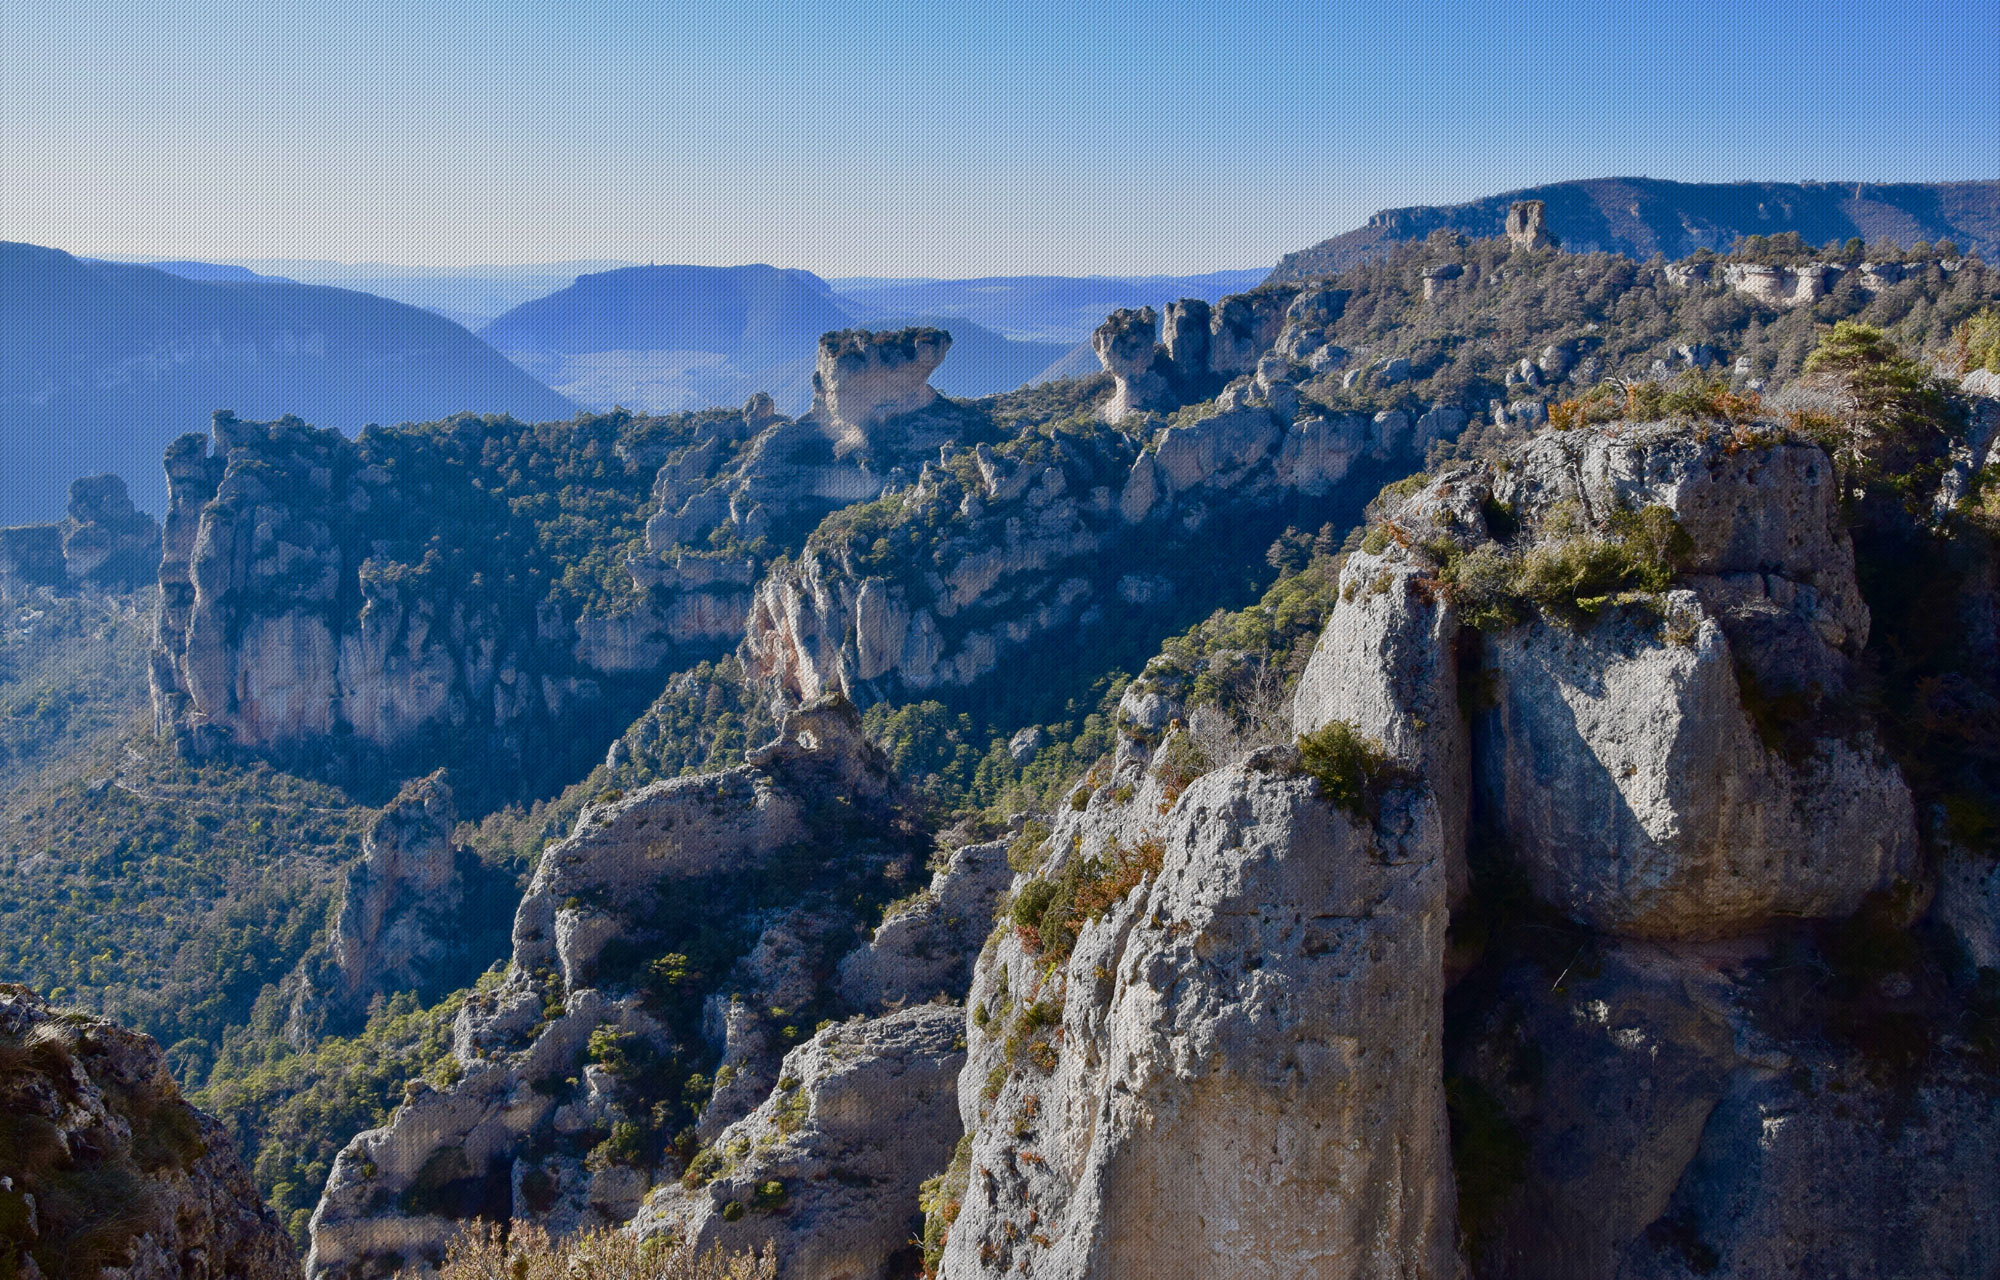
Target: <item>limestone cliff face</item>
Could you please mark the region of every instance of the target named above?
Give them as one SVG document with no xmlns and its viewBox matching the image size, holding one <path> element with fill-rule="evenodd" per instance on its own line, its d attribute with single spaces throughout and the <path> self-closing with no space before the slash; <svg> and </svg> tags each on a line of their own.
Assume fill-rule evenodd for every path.
<svg viewBox="0 0 2000 1280">
<path fill-rule="evenodd" d="M 1448 470 L 1394 503 L 1344 569 L 1339 600 L 1300 682 L 1292 712 L 1301 733 L 1342 721 L 1397 763 L 1368 820 L 1327 805 L 1288 752 L 1268 750 L 1187 783 L 1167 769 L 1185 710 L 1140 680 L 1119 709 L 1128 736 L 1061 817 L 975 969 L 960 1105 L 969 1134 L 932 1205 L 944 1275 L 1457 1274 L 1461 1238 L 1478 1276 L 1979 1275 L 1992 1242 L 1949 1225 L 2000 1204 L 1983 1051 L 1921 1029 L 1951 1004 L 1894 939 L 1927 899 L 1908 789 L 1863 730 L 1837 717 L 1869 628 L 1824 454 L 1812 446 L 1653 424 L 1541 435 L 1491 467 Z M 1526 585 L 1550 564 L 1604 552 L 1646 511 L 1672 582 L 1595 599 Z M 1935 911 L 1975 957 L 1995 953 L 1994 892 L 1982 858 L 1950 855 Z M 1452 902 L 1490 951 L 1446 957 L 1441 934 Z M 1781 741 L 1755 715 L 1760 695 L 1795 709 Z M 1485 901 L 1513 873 L 1540 904 Z M 1449 976 L 1455 1029 L 1441 1052 Z M 1448 1092 L 1455 1142 L 1438 1136 Z"/>
<path fill-rule="evenodd" d="M 957 1209 L 942 1254 L 942 1275 L 968 1277 L 1018 1270 L 1043 1276 L 1455 1276 L 1458 1270 L 1441 1063 L 1444 934 L 1447 918 L 1442 826 L 1434 799 L 1422 789 L 1387 794 L 1374 822 L 1333 808 L 1282 752 L 1207 774 L 1176 795 L 1134 757 L 1088 805 L 1057 824 L 1038 880 L 1059 885 L 1087 861 L 1151 856 L 1156 866 L 1101 912 L 1077 912 L 1070 954 L 1051 959 L 1056 924 L 997 932 L 982 956 L 972 992 L 968 1063 L 960 1081 L 960 1109 L 971 1138 L 948 1190 Z M 1014 901 L 1044 901 L 1027 881 L 1016 885 Z"/>
<path fill-rule="evenodd" d="M 108 1280 L 277 1280 L 298 1275 L 297 1251 L 272 1212 L 265 1209 L 223 1126 L 184 1102 L 155 1041 L 87 1013 L 54 1009 L 20 986 L 0 985 L 0 1182 L 0 1261 L 25 1280 L 87 1273 Z"/>
<path fill-rule="evenodd" d="M 988 920 L 997 884 L 968 892 L 951 866 L 915 905 L 933 904 L 929 923 L 870 937 L 880 905 L 910 881 L 927 848 L 880 753 L 863 739 L 853 707 L 834 699 L 789 716 L 781 737 L 734 770 L 665 782 L 585 808 L 572 837 L 546 850 L 515 919 L 513 960 L 498 987 L 473 994 L 453 1031 L 459 1079 L 443 1091 L 419 1085 L 385 1128 L 357 1136 L 338 1159 L 312 1223 L 311 1276 L 368 1276 L 390 1256 L 435 1259 L 464 1219 L 475 1214 L 532 1216 L 554 1230 L 634 1219 L 652 1196 L 649 1223 L 688 1222 L 706 1238 L 776 1243 L 782 1256 L 846 1267 L 864 1276 L 903 1246 L 916 1213 L 915 1186 L 959 1136 L 951 1091 L 962 1010 L 931 1005 L 874 1023 L 909 1001 L 962 995 L 965 972 L 915 975 L 914 959 L 951 946 L 960 913 Z M 905 1188 L 879 1197 L 827 1179 L 852 1169 Z M 906 979 L 860 983 L 849 1000 L 834 976 L 849 970 Z M 895 1081 L 901 1110 L 862 1106 Z M 776 1217 L 762 1187 L 775 1180 L 792 1209 Z M 836 1024 L 786 1058 L 787 1049 L 824 1019 Z M 722 1212 L 732 1201 L 760 1209 L 743 1220 Z M 673 1145 L 685 1131 L 703 1150 Z"/>
<path fill-rule="evenodd" d="M 1499 749 L 1482 754 L 1481 782 L 1551 901 L 1603 928 L 1655 936 L 1714 936 L 1751 930 L 1777 916 L 1840 916 L 1854 911 L 1869 890 L 1916 870 L 1915 820 L 1906 786 L 1865 735 L 1818 734 L 1809 751 L 1772 752 L 1745 705 L 1795 689 L 1808 704 L 1844 696 L 1869 627 L 1826 458 L 1815 446 L 1789 443 L 1746 449 L 1664 427 L 1541 437 L 1493 487 L 1495 497 L 1536 521 L 1562 503 L 1576 504 L 1590 520 L 1656 505 L 1671 511 L 1687 537 L 1685 593 L 1667 598 L 1665 626 L 1631 615 L 1580 633 L 1544 619 L 1494 635 L 1487 652 L 1500 703 L 1486 730 Z M 1551 793 L 1572 801 L 1551 808 Z"/>
<path fill-rule="evenodd" d="M 439 987 L 449 958 L 460 952 L 470 929 L 461 916 L 467 905 L 465 874 L 452 838 L 457 816 L 451 791 L 440 772 L 407 784 L 365 833 L 361 860 L 346 872 L 334 927 L 324 946 L 305 959 L 288 1031 L 293 1043 L 302 1044 L 322 1029 L 358 1026 L 372 996 L 406 990 L 429 991 Z"/>
<path fill-rule="evenodd" d="M 473 419 L 345 437 L 291 420 L 257 425 L 218 415 L 212 439 L 185 436 L 166 455 L 171 501 L 157 570 L 162 592 L 150 671 L 157 728 L 199 750 L 235 747 L 367 775 L 385 760 L 407 773 L 468 764 L 482 803 L 509 797 L 507 780 L 564 771 L 604 749 L 585 728 L 620 708 L 642 705 L 651 681 L 672 662 L 719 654 L 739 631 L 754 561 L 728 546 L 663 543 L 661 556 L 633 556 L 629 577 L 600 569 L 580 577 L 573 559 L 618 549 L 620 533 L 645 517 L 644 486 L 703 488 L 738 457 L 748 425 L 731 414 L 638 420 L 617 416 L 532 428 L 503 419 Z"/>
<path fill-rule="evenodd" d="M 340 435 L 291 421 L 256 425 L 218 414 L 211 453 L 201 437 L 184 437 L 169 453 L 170 506 L 160 568 L 163 595 L 152 666 L 155 713 L 161 732 L 187 734 L 194 742 L 282 752 L 315 750 L 334 737 L 390 753 L 441 731 L 500 739 L 555 722 L 593 696 L 590 676 L 549 643 L 565 629 L 560 618 L 525 623 L 513 614 L 521 605 L 447 579 L 436 550 L 408 549 L 380 535 L 407 530 L 427 479 L 400 479 Z"/>
<path fill-rule="evenodd" d="M 1480 1277 L 1597 1277 L 1981 1275 L 1993 1248 L 1984 1228 L 1956 1230 L 2000 1201 L 1991 1159 L 1990 1061 L 1949 1033 L 1956 998 L 1900 932 L 1932 896 L 1908 789 L 1861 723 L 1841 716 L 1869 626 L 1825 456 L 1814 446 L 1681 427 L 1622 425 L 1539 436 L 1491 467 L 1447 470 L 1387 510 L 1367 548 L 1348 557 L 1338 602 L 1293 705 L 1301 732 L 1341 719 L 1430 780 L 1486 868 L 1460 908 L 1469 933 L 1494 930 L 1485 961 L 1455 960 L 1454 1036 L 1447 1055 L 1464 1226 Z M 1619 521 L 1645 509 L 1673 514 L 1672 586 L 1579 602 L 1580 587 L 1537 595 L 1519 584 L 1547 565 L 1611 544 Z M 1932 910 L 1975 960 L 1995 953 L 1987 860 L 1946 850 Z M 1514 874 L 1542 905 L 1481 903 Z M 1784 722 L 1759 717 L 1765 700 L 1787 707 Z"/>
</svg>

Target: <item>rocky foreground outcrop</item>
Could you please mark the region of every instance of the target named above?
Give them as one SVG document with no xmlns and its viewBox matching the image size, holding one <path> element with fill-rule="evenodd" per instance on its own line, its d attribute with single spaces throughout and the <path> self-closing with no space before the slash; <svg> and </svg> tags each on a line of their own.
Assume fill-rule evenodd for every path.
<svg viewBox="0 0 2000 1280">
<path fill-rule="evenodd" d="M 74 1276 L 105 1280 L 283 1280 L 298 1275 L 298 1253 L 274 1214 L 265 1209 L 222 1124 L 184 1102 L 156 1042 L 87 1013 L 56 1009 L 21 986 L 0 985 L 0 1268 L 25 1280 Z"/>
<path fill-rule="evenodd" d="M 1337 811 L 1283 753 L 1206 775 L 1171 800 L 1151 785 L 1125 805 L 1105 792 L 1054 829 L 1050 858 L 1013 901 L 1033 905 L 986 949 L 973 988 L 969 1062 L 960 1082 L 960 1110 L 972 1138 L 944 1191 L 954 1217 L 942 1256 L 943 1275 L 1133 1276 L 1452 1276 L 1457 1264 L 1441 1058 L 1446 896 L 1441 825 L 1435 800 L 1419 786 L 1389 793 L 1370 816 Z M 1117 867 L 1141 869 L 1139 883 L 1105 905 L 1118 887 Z M 1046 899 L 1034 884 L 1071 887 L 1067 920 L 1059 887 Z"/>
<path fill-rule="evenodd" d="M 1079 789 L 975 969 L 961 1106 L 970 1137 L 928 1195 L 933 1257 L 952 1280 L 991 1274 L 1594 1277 L 1986 1275 L 1999 1190 L 1990 1038 L 1978 1010 L 1906 933 L 1931 893 L 1908 789 L 1864 722 L 1843 715 L 1870 625 L 1824 452 L 1766 431 L 1618 424 L 1538 437 L 1495 464 L 1447 470 L 1391 504 L 1343 569 L 1340 597 L 1295 695 L 1303 755 L 1273 749 L 1187 782 L 1184 705 L 1150 686 L 1127 695 L 1120 754 Z M 1994 954 L 1989 880 L 1955 857 L 1949 920 L 1970 955 Z"/>
<path fill-rule="evenodd" d="M 856 1275 L 871 1274 L 915 1229 L 914 1187 L 959 1136 L 952 1089 L 962 1012 L 953 1004 L 966 983 L 964 922 L 989 920 L 998 886 L 984 854 L 962 856 L 885 914 L 883 905 L 913 884 L 929 847 L 881 753 L 864 739 L 853 706 L 833 698 L 788 716 L 781 736 L 733 770 L 663 782 L 586 807 L 571 838 L 547 849 L 515 919 L 513 959 L 499 987 L 473 993 L 453 1030 L 457 1081 L 440 1090 L 419 1083 L 385 1128 L 360 1135 L 340 1154 L 312 1223 L 312 1277 L 375 1276 L 395 1260 L 435 1259 L 467 1218 L 533 1217 L 554 1229 L 633 1221 L 682 1225 L 731 1244 L 772 1241 L 784 1257 L 847 1258 Z M 869 1108 L 896 1081 L 896 1124 L 884 1129 Z"/>
<path fill-rule="evenodd" d="M 1344 569 L 1341 605 L 1302 680 L 1294 715 L 1302 733 L 1339 718 L 1364 727 L 1451 793 L 1466 749 L 1453 707 L 1462 673 L 1473 675 L 1485 706 L 1472 723 L 1471 775 L 1484 807 L 1544 899 L 1595 928 L 1642 936 L 1691 939 L 1751 932 L 1779 917 L 1849 915 L 1869 892 L 1916 872 L 1916 821 L 1907 788 L 1865 731 L 1830 714 L 1851 686 L 1868 627 L 1828 460 L 1816 445 L 1780 442 L 1745 449 L 1736 441 L 1661 425 L 1545 434 L 1513 453 L 1504 470 L 1463 468 L 1445 473 L 1387 517 L 1380 550 L 1362 549 Z M 1632 605 L 1577 598 L 1503 599 L 1544 566 L 1650 556 L 1654 570 L 1674 572 L 1675 588 Z M 1644 511 L 1658 519 L 1653 543 L 1611 531 Z M 1477 630 L 1465 626 L 1447 578 L 1464 606 L 1509 615 Z M 1755 709 L 1791 706 L 1791 723 L 1757 722 Z M 1491 536 L 1494 521 L 1521 528 L 1512 547 Z M 1773 751 L 1774 734 L 1794 741 Z"/>
<path fill-rule="evenodd" d="M 697 1169 L 693 1187 L 668 1182 L 652 1194 L 630 1228 L 643 1237 L 663 1235 L 730 1253 L 772 1246 L 781 1274 L 851 1280 L 885 1275 L 906 1256 L 919 1224 L 915 1213 L 920 1182 L 947 1161 L 960 1132 L 953 1106 L 965 1054 L 964 1008 L 956 1003 L 924 1004 L 870 1021 L 831 1026 L 785 1057 L 776 1088 L 753 1112 L 723 1130 L 713 1145 L 715 1167 Z"/>
</svg>

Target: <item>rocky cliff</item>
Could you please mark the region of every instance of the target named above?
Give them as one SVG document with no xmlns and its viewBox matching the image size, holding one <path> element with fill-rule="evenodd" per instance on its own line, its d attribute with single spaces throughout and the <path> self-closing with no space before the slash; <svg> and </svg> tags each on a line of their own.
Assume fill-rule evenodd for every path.
<svg viewBox="0 0 2000 1280">
<path fill-rule="evenodd" d="M 912 457 L 948 438 L 979 437 L 982 427 L 923 383 L 950 341 L 941 331 L 829 334 L 818 416 L 795 421 L 777 415 L 768 396 L 754 397 L 740 414 L 718 411 L 655 420 L 619 415 L 540 427 L 477 419 L 345 437 L 289 419 L 260 425 L 217 414 L 212 438 L 184 437 L 167 454 L 171 499 L 158 572 L 163 592 L 152 671 L 157 726 L 203 751 L 228 746 L 294 758 L 501 765 L 504 774 L 538 770 L 528 742 L 552 734 L 599 753 L 668 669 L 719 653 L 742 634 L 753 582 L 769 557 L 794 548 L 828 512 L 875 497 Z M 64 543 L 73 560 L 105 537 L 108 506 L 95 502 Z M 33 540 L 18 539 L 22 564 L 40 565 Z"/>
<path fill-rule="evenodd" d="M 1121 748 L 1075 792 L 976 967 L 960 1106 L 970 1137 L 927 1197 L 939 1273 L 1382 1275 L 1580 1276 L 1981 1275 L 1992 1250 L 1982 1222 L 1995 1203 L 1990 1005 L 1954 955 L 1992 954 L 1983 878 L 1960 877 L 1951 914 L 1921 922 L 1935 882 L 1906 782 L 1866 717 L 1849 717 L 1871 623 L 1826 454 L 1767 428 L 1623 423 L 1541 435 L 1500 459 L 1406 485 L 1345 564 L 1339 598 L 1295 695 L 1298 753 L 1270 748 L 1190 781 L 1185 705 L 1146 682 L 1126 694 Z"/>
<path fill-rule="evenodd" d="M 1202 576 L 1282 527 L 1285 516 L 1320 509 L 1349 479 L 1404 465 L 1466 424 L 1457 410 L 1336 412 L 1303 401 L 1296 383 L 1310 374 L 1283 352 L 1312 357 L 1340 300 L 1323 290 L 1282 290 L 1169 308 L 1169 345 L 1157 343 L 1159 319 L 1152 311 L 1116 313 L 1099 331 L 1098 350 L 1117 383 L 1103 414 L 1121 419 L 1188 404 L 1170 420 L 1149 417 L 1140 435 L 1081 421 L 988 445 L 947 446 L 909 482 L 821 524 L 798 556 L 758 584 L 740 653 L 746 672 L 792 702 L 834 689 L 865 703 L 902 693 L 961 688 L 988 680 L 1050 642 L 1101 644 L 1101 633 L 1123 627 L 1136 607 L 1163 621 L 1204 596 Z"/>
<path fill-rule="evenodd" d="M 584 729 L 607 716 L 619 725 L 645 700 L 648 677 L 673 655 L 703 651 L 713 624 L 693 570 L 677 592 L 640 593 L 614 557 L 635 539 L 660 455 L 686 448 L 706 419 L 646 420 L 612 417 L 532 429 L 503 419 L 463 419 L 429 428 L 366 432 L 355 441 L 290 420 L 258 425 L 218 414 L 212 438 L 184 436 L 166 456 L 171 498 L 159 568 L 162 597 L 151 672 L 157 726 L 200 750 L 234 747 L 362 771 L 385 759 L 426 768 L 478 760 L 479 803 L 510 794 L 509 781 L 601 752 L 616 728 Z M 596 576 L 578 574 L 585 558 L 605 565 Z M 552 739 L 567 745 L 554 753 L 527 744 Z"/>
<path fill-rule="evenodd" d="M 298 1254 L 277 1220 L 262 1204 L 222 1125 L 184 1102 L 156 1042 L 90 1014 L 53 1008 L 19 985 L 0 985 L 0 1270 L 24 1280 L 82 1280 L 276 1280 L 297 1275 Z"/>
<path fill-rule="evenodd" d="M 514 954 L 502 984 L 471 997 L 453 1032 L 457 1081 L 441 1091 L 418 1084 L 386 1128 L 358 1136 L 340 1156 L 312 1224 L 311 1276 L 375 1275 L 392 1258 L 435 1258 L 466 1218 L 533 1216 L 556 1228 L 631 1220 L 736 1244 L 772 1241 L 782 1254 L 874 1275 L 914 1229 L 916 1186 L 958 1137 L 952 1091 L 963 1012 L 922 1002 L 963 994 L 966 920 L 989 919 L 995 884 L 989 855 L 965 854 L 883 918 L 883 903 L 910 888 L 929 848 L 903 789 L 863 737 L 852 706 L 834 698 L 789 716 L 780 737 L 734 770 L 664 782 L 586 808 L 571 838 L 547 849 L 515 920 Z M 894 1082 L 899 1109 L 886 1127 L 876 1095 Z"/>
</svg>

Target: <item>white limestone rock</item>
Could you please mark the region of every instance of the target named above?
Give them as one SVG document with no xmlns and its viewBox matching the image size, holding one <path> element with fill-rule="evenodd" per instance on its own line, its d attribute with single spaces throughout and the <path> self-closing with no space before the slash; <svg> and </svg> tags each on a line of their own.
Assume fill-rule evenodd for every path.
<svg viewBox="0 0 2000 1280">
<path fill-rule="evenodd" d="M 1444 889 L 1438 819 L 1428 793 L 1391 793 L 1379 828 L 1349 818 L 1318 798 L 1314 782 L 1239 765 L 1198 778 L 1160 818 L 1151 799 L 1067 817 L 1051 844 L 1063 851 L 1073 830 L 1081 857 L 1116 833 L 1130 849 L 1149 834 L 1162 845 L 1162 868 L 1081 931 L 1069 961 L 1048 974 L 1014 934 L 1000 934 L 983 955 L 974 984 L 971 1053 L 960 1081 L 960 1112 L 973 1135 L 968 1182 L 944 1250 L 942 1274 L 953 1279 L 1018 1268 L 1043 1277 L 1163 1277 L 1454 1276 L 1458 1273 L 1440 1063 Z M 1007 1061 L 1008 1038 L 1017 1036 L 1022 1061 Z"/>
<path fill-rule="evenodd" d="M 712 1166 L 698 1160 L 694 1169 L 715 1174 L 691 1188 L 675 1182 L 655 1189 L 629 1228 L 643 1237 L 666 1235 L 730 1253 L 772 1247 L 782 1276 L 867 1280 L 888 1274 L 888 1265 L 917 1231 L 919 1182 L 945 1163 L 960 1132 L 954 1084 L 964 1059 L 964 1010 L 957 1004 L 924 1004 L 871 1021 L 852 1021 L 828 1027 L 785 1057 L 776 1088 L 757 1109 L 722 1132 L 710 1146 Z"/>
<path fill-rule="evenodd" d="M 907 328 L 896 332 L 843 331 L 826 334 L 820 340 L 813 382 L 813 404 L 809 416 L 833 439 L 836 454 L 866 453 L 871 445 L 870 432 L 891 419 L 927 408 L 938 401 L 938 393 L 928 385 L 928 378 L 946 356 L 952 341 L 948 332 L 933 328 Z"/>
</svg>

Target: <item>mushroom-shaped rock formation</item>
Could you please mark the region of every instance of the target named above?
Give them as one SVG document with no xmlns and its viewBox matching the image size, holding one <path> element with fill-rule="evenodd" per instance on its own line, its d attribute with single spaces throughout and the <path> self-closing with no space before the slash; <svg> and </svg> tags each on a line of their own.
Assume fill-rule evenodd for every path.
<svg viewBox="0 0 2000 1280">
<path fill-rule="evenodd" d="M 810 417 L 829 433 L 839 455 L 869 450 L 869 430 L 890 419 L 929 407 L 940 397 L 926 380 L 942 361 L 951 346 L 951 335 L 942 329 L 913 327 L 893 332 L 846 330 L 828 333 L 821 337 L 813 380 L 814 396 Z"/>
</svg>

